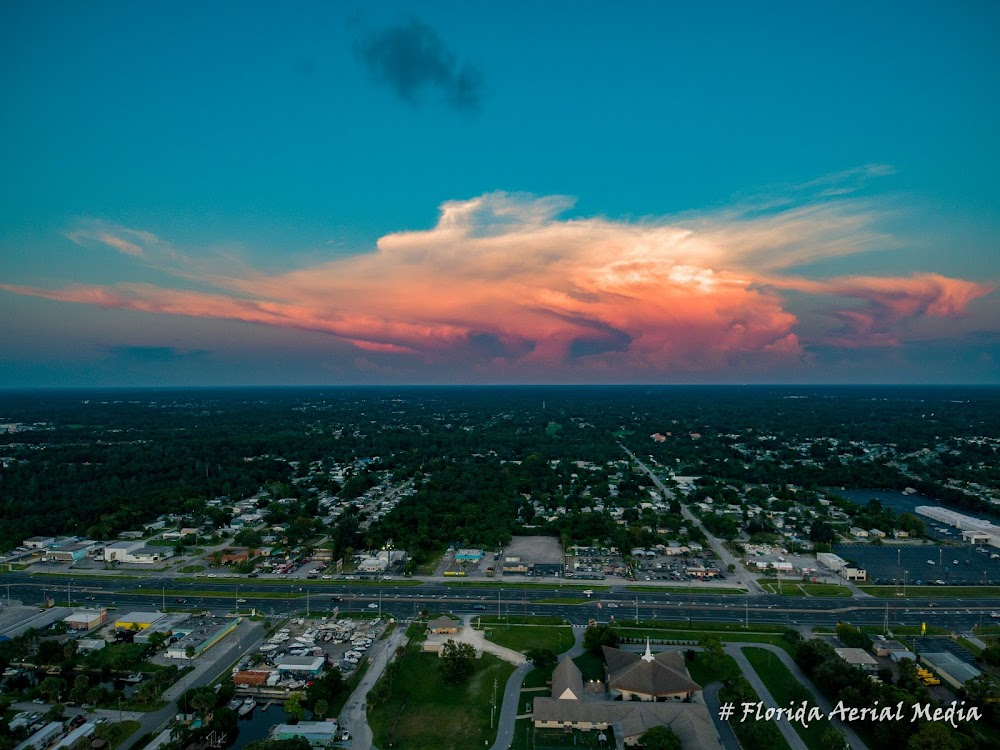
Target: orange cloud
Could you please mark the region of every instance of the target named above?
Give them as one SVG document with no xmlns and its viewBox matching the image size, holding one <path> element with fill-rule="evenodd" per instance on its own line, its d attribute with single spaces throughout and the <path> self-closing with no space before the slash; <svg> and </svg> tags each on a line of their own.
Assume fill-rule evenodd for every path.
<svg viewBox="0 0 1000 750">
<path fill-rule="evenodd" d="M 804 262 L 894 246 L 894 240 L 875 229 L 881 214 L 862 202 L 848 198 L 766 212 L 723 212 L 714 216 L 628 222 L 597 218 L 558 218 L 573 204 L 569 199 L 496 193 L 443 204 L 437 225 L 428 230 L 396 233 L 380 238 L 374 251 L 272 275 L 237 264 L 224 271 L 221 263 L 182 253 L 150 233 L 96 223 L 69 235 L 78 244 L 99 242 L 214 292 L 140 284 L 105 286 L 75 285 L 56 290 L 4 285 L 6 291 L 58 300 L 155 313 L 226 319 L 323 332 L 370 353 L 498 369 L 566 368 L 587 371 L 697 372 L 748 364 L 765 367 L 801 359 L 814 343 L 844 347 L 899 345 L 906 328 L 922 317 L 956 317 L 993 286 L 923 273 L 904 278 L 851 277 L 817 280 L 798 277 L 790 272 Z M 819 299 L 828 307 L 829 328 L 805 333 L 786 296 L 789 291 Z"/>
</svg>

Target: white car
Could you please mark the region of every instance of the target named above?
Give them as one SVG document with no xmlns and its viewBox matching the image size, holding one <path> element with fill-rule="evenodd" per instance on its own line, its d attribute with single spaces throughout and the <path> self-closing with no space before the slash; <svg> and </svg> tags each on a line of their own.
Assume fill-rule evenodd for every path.
<svg viewBox="0 0 1000 750">
<path fill-rule="evenodd" d="M 608 608 L 618 608 L 619 606 L 618 604 L 614 603 L 610 603 L 606 604 L 607 609 Z"/>
<path fill-rule="evenodd" d="M 375 603 L 370 603 L 368 606 L 369 609 L 377 609 L 378 607 L 379 606 Z"/>
</svg>

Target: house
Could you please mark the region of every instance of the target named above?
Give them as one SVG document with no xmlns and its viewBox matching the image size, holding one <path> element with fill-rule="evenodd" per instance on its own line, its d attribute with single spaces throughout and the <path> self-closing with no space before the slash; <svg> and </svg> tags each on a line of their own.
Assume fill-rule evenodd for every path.
<svg viewBox="0 0 1000 750">
<path fill-rule="evenodd" d="M 584 694 L 582 673 L 575 663 L 569 658 L 563 658 L 552 672 L 552 698 L 559 700 L 580 700 Z"/>
<path fill-rule="evenodd" d="M 867 530 L 857 527 L 852 527 L 849 529 L 849 533 L 856 538 L 868 538 L 869 534 Z"/>
</svg>

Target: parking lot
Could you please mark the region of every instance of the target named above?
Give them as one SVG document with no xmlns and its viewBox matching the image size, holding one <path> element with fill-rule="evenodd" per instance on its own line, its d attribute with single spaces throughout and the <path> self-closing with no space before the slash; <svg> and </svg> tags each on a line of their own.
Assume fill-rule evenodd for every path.
<svg viewBox="0 0 1000 750">
<path fill-rule="evenodd" d="M 960 545 L 873 545 L 865 543 L 835 545 L 834 551 L 843 558 L 856 563 L 867 570 L 868 582 L 883 585 L 902 584 L 905 576 L 906 583 L 916 585 L 932 585 L 939 582 L 950 585 L 1000 584 L 1000 555 L 1000 550 L 990 547 L 978 548 L 968 544 Z"/>
</svg>

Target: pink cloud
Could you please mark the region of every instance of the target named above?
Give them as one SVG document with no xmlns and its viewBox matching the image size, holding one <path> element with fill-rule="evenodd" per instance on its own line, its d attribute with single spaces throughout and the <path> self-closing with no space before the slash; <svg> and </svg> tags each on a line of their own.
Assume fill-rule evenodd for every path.
<svg viewBox="0 0 1000 750">
<path fill-rule="evenodd" d="M 737 362 L 766 367 L 801 360 L 812 343 L 839 347 L 898 346 L 922 317 L 955 318 L 994 287 L 928 273 L 902 277 L 803 278 L 790 272 L 803 262 L 895 246 L 895 240 L 876 230 L 880 213 L 855 199 L 829 201 L 764 213 L 721 212 L 713 216 L 627 222 L 598 218 L 559 219 L 572 202 L 561 195 L 543 198 L 496 193 L 443 204 L 437 225 L 428 230 L 395 233 L 379 239 L 376 250 L 271 275 L 235 262 L 222 272 L 222 262 L 182 253 L 150 233 L 95 223 L 68 235 L 79 244 L 97 242 L 138 258 L 182 281 L 196 281 L 210 292 L 145 284 L 73 285 L 60 290 L 1 285 L 7 291 L 55 300 L 156 313 L 232 320 L 326 333 L 367 352 L 428 363 L 453 362 L 499 370 L 559 368 L 582 371 L 695 372 L 726 368 Z M 787 297 L 791 291 L 827 305 L 827 329 L 805 333 Z"/>
</svg>

